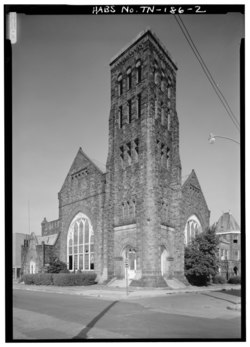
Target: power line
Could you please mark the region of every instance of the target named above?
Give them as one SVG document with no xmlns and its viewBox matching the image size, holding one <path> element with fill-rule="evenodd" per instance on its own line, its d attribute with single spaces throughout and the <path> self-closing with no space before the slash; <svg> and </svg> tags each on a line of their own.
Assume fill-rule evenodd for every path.
<svg viewBox="0 0 250 347">
<path fill-rule="evenodd" d="M 240 129 L 240 126 L 238 121 L 231 109 L 223 94 L 217 85 L 212 76 L 210 72 L 202 58 L 191 37 L 185 25 L 179 15 L 174 16 L 178 24 L 184 35 L 192 50 L 200 64 L 204 72 L 215 92 L 219 98 L 225 109 L 227 113 L 238 130 Z M 179 18 L 180 22 L 178 20 Z M 182 25 L 180 23 L 181 21 Z"/>
<path fill-rule="evenodd" d="M 210 72 L 206 64 L 200 54 L 191 37 L 183 21 L 179 15 L 178 16 L 178 17 L 186 31 L 187 34 L 194 47 L 202 62 L 211 79 L 212 80 L 214 85 L 220 94 L 226 104 L 232 115 L 234 119 L 238 124 L 239 125 L 238 119 L 237 119 L 229 105 L 223 94 L 214 80 L 213 77 Z"/>
</svg>

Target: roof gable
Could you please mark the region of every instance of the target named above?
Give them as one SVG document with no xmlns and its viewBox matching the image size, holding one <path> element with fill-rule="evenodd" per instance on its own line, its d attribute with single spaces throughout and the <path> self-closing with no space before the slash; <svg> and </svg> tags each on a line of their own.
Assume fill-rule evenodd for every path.
<svg viewBox="0 0 250 347">
<path fill-rule="evenodd" d="M 101 167 L 101 165 L 95 161 L 91 160 L 83 151 L 81 147 L 80 147 L 75 157 L 68 173 L 65 179 L 61 189 L 62 190 L 65 185 L 67 181 L 69 176 L 83 176 L 88 173 L 89 168 L 91 167 L 93 171 L 97 172 L 98 174 L 103 175 L 104 173 L 104 166 Z"/>
<path fill-rule="evenodd" d="M 209 210 L 207 205 L 206 200 L 203 194 L 199 181 L 195 172 L 193 168 L 190 174 L 184 183 L 183 182 L 182 188 L 182 192 L 186 192 L 190 189 L 201 195 L 204 202 L 208 210 Z"/>
</svg>

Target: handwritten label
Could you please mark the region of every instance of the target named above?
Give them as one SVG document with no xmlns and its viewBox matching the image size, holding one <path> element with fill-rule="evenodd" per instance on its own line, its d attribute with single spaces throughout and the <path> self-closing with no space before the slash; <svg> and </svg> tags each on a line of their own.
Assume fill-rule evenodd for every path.
<svg viewBox="0 0 250 347">
<path fill-rule="evenodd" d="M 10 12 L 9 15 L 9 38 L 12 44 L 15 44 L 17 41 L 17 16 L 16 12 Z"/>
<path fill-rule="evenodd" d="M 203 14 L 207 12 L 206 9 L 202 6 L 197 5 L 191 6 L 157 6 L 153 5 L 153 6 L 144 5 L 142 6 L 93 6 L 92 10 L 92 14 L 148 14 L 159 14 L 157 13 L 166 14 Z"/>
</svg>

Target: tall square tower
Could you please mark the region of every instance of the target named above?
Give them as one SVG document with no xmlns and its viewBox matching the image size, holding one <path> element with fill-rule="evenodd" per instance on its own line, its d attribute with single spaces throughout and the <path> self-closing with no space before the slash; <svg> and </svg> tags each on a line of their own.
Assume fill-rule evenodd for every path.
<svg viewBox="0 0 250 347">
<path fill-rule="evenodd" d="M 104 264 L 109 278 L 114 277 L 125 277 L 124 262 L 127 258 L 129 279 L 140 281 L 143 285 L 158 286 L 164 283 L 164 278 L 176 277 L 183 279 L 184 263 L 184 237 L 180 229 L 181 175 L 181 166 L 179 154 L 179 125 L 176 110 L 176 74 L 177 68 L 169 53 L 156 36 L 151 30 L 146 30 L 137 36 L 134 41 L 117 54 L 110 62 L 111 74 L 111 108 L 109 122 L 109 149 L 106 169 L 106 191 L 104 231 Z"/>
</svg>

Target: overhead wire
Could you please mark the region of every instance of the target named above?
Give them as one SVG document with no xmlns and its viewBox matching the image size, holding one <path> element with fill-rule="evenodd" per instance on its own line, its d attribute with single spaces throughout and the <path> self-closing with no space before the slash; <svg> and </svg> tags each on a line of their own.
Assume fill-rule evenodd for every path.
<svg viewBox="0 0 250 347">
<path fill-rule="evenodd" d="M 225 109 L 230 118 L 238 130 L 240 129 L 239 121 L 237 119 L 231 109 L 223 94 L 214 80 L 209 70 L 201 56 L 190 35 L 185 25 L 180 17 L 180 15 L 176 15 L 174 16 L 180 28 L 184 35 L 192 50 L 200 64 L 204 72 L 215 92 L 219 98 Z"/>
</svg>

